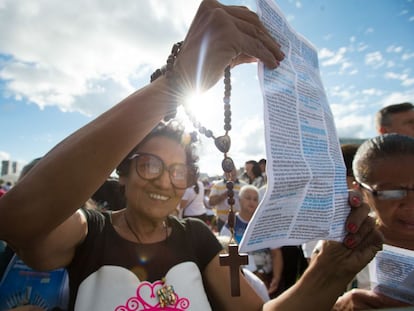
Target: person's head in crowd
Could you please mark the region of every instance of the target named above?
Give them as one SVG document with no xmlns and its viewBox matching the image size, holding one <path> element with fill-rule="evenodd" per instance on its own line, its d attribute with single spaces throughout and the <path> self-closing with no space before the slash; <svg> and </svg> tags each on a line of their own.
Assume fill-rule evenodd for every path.
<svg viewBox="0 0 414 311">
<path fill-rule="evenodd" d="M 262 174 L 265 173 L 266 173 L 266 159 L 263 158 L 259 160 L 259 163 L 258 161 Z"/>
<path fill-rule="evenodd" d="M 262 172 L 260 166 L 258 162 L 254 160 L 250 160 L 245 162 L 245 170 L 248 177 L 250 181 L 250 183 L 253 182 L 254 179 L 260 176 L 262 176 Z"/>
<path fill-rule="evenodd" d="M 353 164 L 353 169 L 356 181 L 360 186 L 363 192 L 364 196 L 371 208 L 375 211 L 379 228 L 384 235 L 386 242 L 393 245 L 414 250 L 414 143 L 414 137 L 396 134 L 387 134 L 367 140 L 363 143 L 358 150 L 355 156 Z"/>
<path fill-rule="evenodd" d="M 127 206 L 139 204 L 142 208 L 141 212 L 148 217 L 161 217 L 165 218 L 174 211 L 184 193 L 185 189 L 196 184 L 198 177 L 198 167 L 197 165 L 198 157 L 195 152 L 195 144 L 196 138 L 195 134 L 187 134 L 181 124 L 177 122 L 170 122 L 168 123 L 161 123 L 154 128 L 124 159 L 117 168 L 117 172 L 120 185 L 124 187 L 124 191 Z M 160 188 L 167 200 L 162 208 L 157 209 L 152 202 L 151 196 L 159 192 Z M 168 167 L 165 163 L 171 163 Z M 136 210 L 141 208 L 134 207 Z"/>
<path fill-rule="evenodd" d="M 258 206 L 259 202 L 259 191 L 256 186 L 250 185 L 245 185 L 240 189 L 239 193 L 240 207 L 240 211 L 239 213 L 242 218 L 246 220 L 250 220 L 252 217 Z"/>
<path fill-rule="evenodd" d="M 349 143 L 351 144 L 343 144 L 341 145 L 341 149 L 346 169 L 346 177 L 348 188 L 351 189 L 353 188 L 353 183 L 355 180 L 352 167 L 353 160 L 357 150 L 360 145 L 361 144 L 355 144 Z"/>
<path fill-rule="evenodd" d="M 92 198 L 96 203 L 96 204 L 100 209 L 109 210 L 119 210 L 125 208 L 125 198 L 123 192 L 123 187 L 120 185 L 118 180 L 114 178 L 108 178 L 102 185 L 92 196 Z"/>
<path fill-rule="evenodd" d="M 229 172 L 224 172 L 224 179 L 227 181 L 231 181 L 236 182 L 238 179 L 238 173 L 235 165 L 233 165 L 233 167 L 231 171 Z"/>
<path fill-rule="evenodd" d="M 414 105 L 408 101 L 403 103 L 395 104 L 387 106 L 378 111 L 376 115 L 376 126 L 378 134 L 394 133 L 406 135 L 414 137 Z"/>
</svg>

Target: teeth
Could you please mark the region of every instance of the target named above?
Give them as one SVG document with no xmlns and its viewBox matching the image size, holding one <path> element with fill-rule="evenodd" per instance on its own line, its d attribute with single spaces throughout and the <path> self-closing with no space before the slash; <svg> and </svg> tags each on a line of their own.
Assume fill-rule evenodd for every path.
<svg viewBox="0 0 414 311">
<path fill-rule="evenodd" d="M 150 193 L 149 196 L 149 197 L 156 200 L 160 200 L 165 201 L 169 199 L 169 197 L 154 193 Z"/>
</svg>

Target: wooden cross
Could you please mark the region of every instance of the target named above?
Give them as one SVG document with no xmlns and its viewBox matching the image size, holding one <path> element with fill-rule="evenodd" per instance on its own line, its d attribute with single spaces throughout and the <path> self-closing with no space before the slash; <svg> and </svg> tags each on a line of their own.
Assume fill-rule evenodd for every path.
<svg viewBox="0 0 414 311">
<path fill-rule="evenodd" d="M 248 265 L 248 254 L 238 254 L 238 245 L 234 243 L 228 245 L 228 254 L 221 254 L 219 259 L 220 261 L 220 265 L 225 266 L 229 266 L 230 270 L 231 293 L 233 297 L 240 296 L 240 282 L 239 275 L 240 265 Z"/>
</svg>

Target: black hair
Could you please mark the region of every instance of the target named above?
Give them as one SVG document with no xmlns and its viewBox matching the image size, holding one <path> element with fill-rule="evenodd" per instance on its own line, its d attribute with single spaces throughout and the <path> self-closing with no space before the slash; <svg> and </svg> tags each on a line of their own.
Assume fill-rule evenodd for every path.
<svg viewBox="0 0 414 311">
<path fill-rule="evenodd" d="M 260 166 L 258 162 L 254 160 L 250 160 L 245 163 L 247 164 L 252 164 L 252 172 L 255 177 L 255 178 L 261 176 L 262 176 L 262 172 Z"/>
<path fill-rule="evenodd" d="M 344 161 L 346 168 L 346 175 L 349 177 L 354 177 L 352 166 L 353 160 L 357 151 L 358 147 L 359 149 L 360 144 L 355 144 L 349 143 L 351 144 L 343 144 L 341 145 L 341 149 Z"/>
<path fill-rule="evenodd" d="M 96 203 L 99 207 L 104 208 L 110 210 L 118 210 L 122 209 L 126 206 L 126 202 L 124 194 L 123 187 L 120 185 L 118 180 L 113 178 L 108 178 L 101 186 L 92 196 L 92 198 Z"/>
<path fill-rule="evenodd" d="M 414 138 L 409 136 L 394 133 L 392 134 L 387 134 L 375 137 L 364 142 L 357 150 L 353 163 L 353 170 L 355 178 L 358 182 L 367 182 L 373 170 L 376 169 L 371 165 L 374 161 L 391 157 L 405 155 L 414 155 Z"/>
<path fill-rule="evenodd" d="M 409 111 L 414 109 L 414 105 L 412 103 L 408 102 L 402 102 L 404 103 L 395 104 L 387 106 L 378 111 L 376 115 L 376 124 L 377 128 L 384 126 L 390 126 L 392 121 L 391 120 L 391 115 L 398 113 Z"/>
<path fill-rule="evenodd" d="M 169 138 L 179 143 L 184 147 L 186 156 L 186 163 L 190 169 L 191 173 L 191 180 L 189 181 L 189 185 L 195 185 L 199 176 L 199 172 L 197 163 L 199 158 L 196 153 L 195 143 L 197 140 L 197 135 L 195 132 L 189 133 L 185 132 L 184 128 L 179 122 L 171 121 L 166 123 L 162 122 L 157 125 L 138 145 L 134 147 L 131 151 L 122 161 L 117 167 L 116 172 L 119 176 L 127 176 L 129 172 L 130 168 L 131 161 L 129 159 L 132 154 L 143 145 L 152 138 L 161 136 Z"/>
</svg>

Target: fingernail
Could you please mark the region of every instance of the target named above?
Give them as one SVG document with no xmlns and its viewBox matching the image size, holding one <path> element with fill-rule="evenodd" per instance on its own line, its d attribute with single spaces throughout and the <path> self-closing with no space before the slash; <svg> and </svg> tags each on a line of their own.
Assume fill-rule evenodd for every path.
<svg viewBox="0 0 414 311">
<path fill-rule="evenodd" d="M 356 243 L 356 240 L 352 237 L 346 237 L 344 241 L 344 243 L 346 246 L 347 247 L 351 249 L 355 247 Z"/>
<path fill-rule="evenodd" d="M 361 199 L 357 196 L 353 196 L 351 199 L 351 202 L 353 206 L 358 207 L 361 203 Z"/>
<path fill-rule="evenodd" d="M 349 223 L 347 226 L 347 228 L 348 232 L 353 233 L 355 233 L 357 230 L 357 225 L 354 223 Z"/>
</svg>

